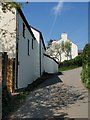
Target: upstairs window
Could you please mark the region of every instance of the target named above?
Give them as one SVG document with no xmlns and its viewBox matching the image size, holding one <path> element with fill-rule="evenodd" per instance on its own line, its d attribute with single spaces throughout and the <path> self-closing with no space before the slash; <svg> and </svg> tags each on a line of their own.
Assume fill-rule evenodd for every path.
<svg viewBox="0 0 90 120">
<path fill-rule="evenodd" d="M 28 57 L 30 54 L 30 42 L 28 38 Z"/>
<path fill-rule="evenodd" d="M 25 24 L 23 22 L 23 36 L 25 39 Z"/>
<path fill-rule="evenodd" d="M 32 50 L 34 47 L 34 40 L 32 38 Z"/>
</svg>

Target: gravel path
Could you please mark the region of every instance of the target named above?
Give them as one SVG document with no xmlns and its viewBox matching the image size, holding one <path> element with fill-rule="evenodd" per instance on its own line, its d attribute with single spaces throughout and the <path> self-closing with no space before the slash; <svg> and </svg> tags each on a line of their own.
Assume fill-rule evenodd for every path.
<svg viewBox="0 0 90 120">
<path fill-rule="evenodd" d="M 18 119 L 23 118 L 63 118 L 67 117 L 72 118 L 88 118 L 88 92 L 83 86 L 80 80 L 80 76 L 81 68 L 76 69 L 72 70 L 63 73 L 63 75 L 58 75 L 60 76 L 55 75 L 52 79 L 49 79 L 39 86 L 36 90 L 31 92 L 27 97 L 25 103 L 11 116 L 12 120 L 14 118 Z"/>
</svg>

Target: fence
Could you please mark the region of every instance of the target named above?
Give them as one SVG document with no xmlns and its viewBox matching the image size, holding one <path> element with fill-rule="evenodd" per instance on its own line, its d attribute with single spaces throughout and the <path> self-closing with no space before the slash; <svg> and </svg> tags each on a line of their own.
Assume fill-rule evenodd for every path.
<svg viewBox="0 0 90 120">
<path fill-rule="evenodd" d="M 14 68 L 15 64 L 15 59 L 11 58 L 13 59 L 8 58 L 8 56 L 6 52 L 2 53 L 2 85 L 7 87 L 8 90 L 11 94 L 14 90 L 14 85 L 15 71 L 15 66 Z"/>
</svg>

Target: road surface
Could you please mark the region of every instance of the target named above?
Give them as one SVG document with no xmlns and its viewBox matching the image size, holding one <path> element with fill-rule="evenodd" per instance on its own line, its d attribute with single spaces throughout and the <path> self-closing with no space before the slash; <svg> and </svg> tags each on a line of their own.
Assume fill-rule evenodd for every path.
<svg viewBox="0 0 90 120">
<path fill-rule="evenodd" d="M 88 93 L 87 89 L 85 89 L 81 82 L 80 77 L 81 68 L 76 68 L 78 69 L 71 70 L 64 72 L 63 71 L 63 75 L 56 75 L 51 79 L 46 80 L 45 82 L 40 85 L 39 85 L 37 89 L 31 92 L 30 93 L 27 97 L 25 102 L 16 112 L 12 114 L 10 118 L 14 119 L 14 118 L 18 119 L 23 118 L 68 118 L 66 117 L 71 118 L 88 118 Z"/>
</svg>

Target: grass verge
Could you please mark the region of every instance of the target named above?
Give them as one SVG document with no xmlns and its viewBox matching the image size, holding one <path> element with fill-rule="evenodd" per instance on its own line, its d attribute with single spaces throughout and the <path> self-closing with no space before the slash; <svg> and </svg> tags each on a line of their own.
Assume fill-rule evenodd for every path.
<svg viewBox="0 0 90 120">
<path fill-rule="evenodd" d="M 66 67 L 62 67 L 57 70 L 60 72 L 70 70 L 77 68 L 79 67 L 77 66 L 70 66 Z"/>
</svg>

